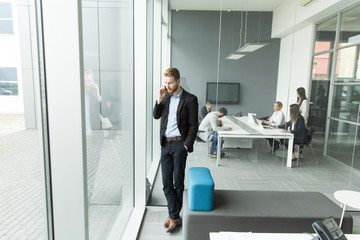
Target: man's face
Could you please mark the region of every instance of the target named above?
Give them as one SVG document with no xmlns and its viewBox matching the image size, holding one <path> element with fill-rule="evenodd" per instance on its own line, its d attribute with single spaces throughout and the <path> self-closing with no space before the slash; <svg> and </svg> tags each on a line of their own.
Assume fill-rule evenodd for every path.
<svg viewBox="0 0 360 240">
<path fill-rule="evenodd" d="M 212 110 L 213 106 L 213 104 L 206 104 L 207 109 L 210 111 Z"/>
<path fill-rule="evenodd" d="M 180 84 L 180 79 L 176 81 L 174 77 L 170 77 L 166 76 L 164 78 L 164 84 L 166 88 L 168 93 L 171 94 L 173 93 L 179 88 Z"/>
</svg>

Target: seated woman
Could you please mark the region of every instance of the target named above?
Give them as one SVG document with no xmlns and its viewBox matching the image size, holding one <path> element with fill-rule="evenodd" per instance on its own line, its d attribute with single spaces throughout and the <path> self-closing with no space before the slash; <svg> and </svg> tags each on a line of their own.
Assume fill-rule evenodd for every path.
<svg viewBox="0 0 360 240">
<path fill-rule="evenodd" d="M 276 127 L 284 124 L 285 120 L 285 117 L 282 111 L 281 112 L 282 107 L 282 103 L 279 101 L 278 101 L 274 103 L 274 108 L 273 106 L 274 112 L 270 118 L 267 119 L 269 120 L 263 120 L 262 123 L 268 125 L 272 127 Z M 268 140 L 271 147 L 273 146 L 273 139 L 266 139 Z M 275 148 L 274 146 L 274 151 L 275 151 L 279 148 L 278 144 Z"/>
<path fill-rule="evenodd" d="M 285 123 L 285 124 L 279 126 L 276 128 L 280 128 L 284 129 L 283 132 L 290 132 L 294 134 L 294 145 L 297 144 L 301 144 L 305 143 L 305 122 L 303 117 L 300 113 L 298 104 L 294 104 L 290 105 L 290 121 Z M 281 139 L 280 142 L 285 145 L 286 148 L 288 148 L 288 139 Z M 296 160 L 298 156 L 298 153 L 293 150 L 293 160 Z M 276 140 L 274 144 L 278 145 L 279 144 Z"/>
</svg>

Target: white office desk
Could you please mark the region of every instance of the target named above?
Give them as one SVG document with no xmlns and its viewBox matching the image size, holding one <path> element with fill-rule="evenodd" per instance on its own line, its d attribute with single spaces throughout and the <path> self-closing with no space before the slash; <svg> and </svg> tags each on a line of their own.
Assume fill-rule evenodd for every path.
<svg viewBox="0 0 360 240">
<path fill-rule="evenodd" d="M 293 141 L 293 137 L 294 137 L 292 133 L 286 133 L 282 132 L 282 129 L 278 129 L 262 128 L 248 122 L 248 117 L 226 117 L 226 116 L 222 118 L 223 125 L 228 128 L 228 127 L 232 128 L 232 131 L 217 131 L 218 135 L 218 143 L 217 150 L 218 148 L 217 159 L 217 165 L 219 165 L 221 153 L 221 137 L 226 138 L 245 138 L 249 139 L 262 138 L 272 138 L 285 139 L 289 139 L 288 147 L 287 162 L 286 167 L 292 167 L 292 157 Z"/>
<path fill-rule="evenodd" d="M 311 240 L 313 237 L 308 234 L 304 233 L 256 233 L 252 233 L 250 238 L 248 239 L 251 240 Z M 229 235 L 235 238 L 222 237 L 220 232 L 210 232 L 210 240 L 216 240 L 241 239 L 235 235 L 242 233 L 235 233 L 231 234 Z M 360 240 L 360 234 L 345 234 L 346 238 L 349 240 Z"/>
</svg>

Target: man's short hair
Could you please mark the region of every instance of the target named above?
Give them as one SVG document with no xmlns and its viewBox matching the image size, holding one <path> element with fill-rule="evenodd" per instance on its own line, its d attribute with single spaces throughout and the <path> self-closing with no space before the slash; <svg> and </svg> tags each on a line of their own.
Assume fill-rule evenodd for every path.
<svg viewBox="0 0 360 240">
<path fill-rule="evenodd" d="M 213 105 L 213 102 L 211 101 L 207 101 L 206 104 L 209 105 Z"/>
<path fill-rule="evenodd" d="M 224 116 L 227 115 L 228 112 L 226 108 L 223 107 L 219 109 L 219 112 L 223 114 Z"/>
<path fill-rule="evenodd" d="M 164 76 L 167 77 L 174 77 L 174 78 L 176 81 L 180 79 L 180 74 L 178 69 L 173 67 L 166 69 L 164 73 Z"/>
</svg>

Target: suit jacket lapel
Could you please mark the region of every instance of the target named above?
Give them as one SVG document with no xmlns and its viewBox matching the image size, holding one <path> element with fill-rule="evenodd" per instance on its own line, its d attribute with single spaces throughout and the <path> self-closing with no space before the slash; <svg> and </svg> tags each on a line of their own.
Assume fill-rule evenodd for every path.
<svg viewBox="0 0 360 240">
<path fill-rule="evenodd" d="M 186 93 L 186 92 L 183 88 L 183 90 L 179 103 L 177 110 L 177 121 L 179 124 L 180 116 L 180 111 L 185 101 Z"/>
</svg>

